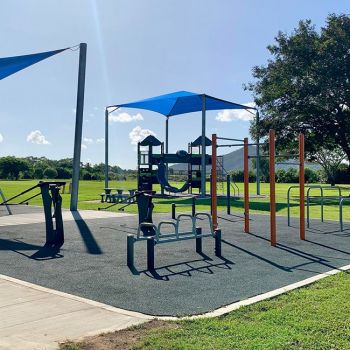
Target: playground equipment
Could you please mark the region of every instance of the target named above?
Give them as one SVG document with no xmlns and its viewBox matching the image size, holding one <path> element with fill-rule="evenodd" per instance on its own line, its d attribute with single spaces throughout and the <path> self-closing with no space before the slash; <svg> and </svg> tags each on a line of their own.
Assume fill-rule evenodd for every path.
<svg viewBox="0 0 350 350">
<path fill-rule="evenodd" d="M 201 179 L 200 194 L 205 197 L 206 179 L 206 110 L 212 110 L 235 109 L 244 109 L 250 112 L 257 110 L 253 107 L 250 107 L 216 98 L 205 94 L 201 94 L 184 91 L 179 91 L 172 93 L 133 102 L 108 106 L 105 110 L 105 188 L 108 188 L 108 173 L 109 169 L 108 160 L 108 149 L 109 133 L 108 129 L 109 125 L 108 120 L 110 114 L 120 108 L 134 108 L 153 111 L 161 114 L 166 117 L 165 139 L 165 153 L 168 154 L 169 118 L 173 116 L 195 112 L 202 112 L 201 143 L 201 152 L 200 156 L 201 174 Z"/>
<path fill-rule="evenodd" d="M 189 152 L 183 151 L 179 151 L 174 154 L 164 153 L 164 143 L 153 136 L 149 135 L 145 139 L 138 143 L 138 191 L 153 191 L 153 184 L 159 184 L 163 190 L 174 193 L 180 193 L 189 190 L 190 194 L 194 188 L 201 189 L 201 178 L 202 174 L 201 155 L 193 152 L 195 148 L 201 148 L 199 138 L 189 144 L 188 148 Z M 188 168 L 187 179 L 183 186 L 179 188 L 173 186 L 168 182 L 167 165 L 170 164 L 183 163 L 188 164 Z M 205 157 L 205 164 L 206 166 L 211 164 L 211 157 L 207 154 Z M 211 145 L 211 142 L 207 137 L 205 141 L 207 146 Z M 160 147 L 157 153 L 154 149 L 156 147 Z"/>
<path fill-rule="evenodd" d="M 26 202 L 40 195 L 42 198 L 45 218 L 46 234 L 46 241 L 45 246 L 62 246 L 64 242 L 64 232 L 62 214 L 62 198 L 60 194 L 60 187 L 64 186 L 66 182 L 50 182 L 40 181 L 39 183 L 16 195 L 2 202 L 0 205 L 10 205 L 9 202 L 22 196 L 38 188 L 40 189 L 40 192 L 35 194 L 31 196 L 25 200 L 21 201 L 19 204 Z"/>
<path fill-rule="evenodd" d="M 258 145 L 257 143 L 249 143 L 247 138 L 242 139 L 244 140 L 219 137 L 214 133 L 212 136 L 212 172 L 211 176 L 212 182 L 212 211 L 214 228 L 217 228 L 217 191 L 216 187 L 217 177 L 217 148 L 222 147 L 230 147 L 243 146 L 244 158 L 244 232 L 249 233 L 249 158 L 254 158 L 258 156 L 249 156 L 249 145 Z M 283 163 L 283 162 L 276 163 L 276 157 L 288 158 L 293 157 L 297 155 L 283 154 L 276 155 L 275 144 L 275 132 L 272 128 L 269 132 L 269 139 L 268 143 L 269 147 L 269 154 L 263 156 L 259 155 L 259 157 L 269 157 L 270 197 L 270 242 L 272 246 L 276 246 L 277 242 L 276 229 L 276 207 L 275 184 L 275 165 Z M 299 197 L 300 201 L 299 205 L 300 209 L 300 239 L 305 241 L 305 195 L 304 191 L 305 185 L 304 181 L 305 176 L 304 171 L 304 134 L 299 134 L 299 149 L 298 156 L 300 162 L 296 163 L 299 167 Z M 226 144 L 218 145 L 218 140 L 238 142 L 242 142 L 244 143 L 232 144 Z M 263 143 L 259 145 L 264 145 Z"/>
<path fill-rule="evenodd" d="M 145 241 L 147 242 L 147 266 L 148 270 L 154 270 L 155 266 L 154 262 L 155 258 L 155 245 L 171 243 L 195 239 L 196 243 L 196 252 L 200 254 L 202 253 L 202 239 L 208 237 L 213 237 L 215 240 L 215 255 L 219 257 L 221 256 L 221 230 L 214 230 L 211 216 L 206 213 L 198 213 L 194 215 L 182 214 L 178 216 L 175 222 L 171 221 L 162 221 L 157 226 L 151 223 L 142 222 L 139 226 L 136 236 L 130 233 L 127 237 L 127 265 L 130 269 L 134 269 L 134 245 L 136 242 Z M 197 220 L 202 217 L 207 217 L 210 229 L 209 232 L 204 233 L 200 227 L 197 227 Z M 191 229 L 186 231 L 181 231 L 180 229 L 183 219 L 189 219 L 191 222 Z M 172 233 L 166 233 L 162 232 L 162 227 L 167 225 L 168 226 L 172 226 L 174 230 Z M 145 235 L 141 236 L 141 232 L 154 232 L 154 234 L 149 236 Z"/>
<path fill-rule="evenodd" d="M 311 227 L 310 226 L 310 207 L 311 203 L 310 199 L 316 200 L 320 200 L 321 216 L 321 222 L 324 222 L 324 199 L 338 199 L 339 201 L 343 198 L 342 193 L 342 189 L 340 186 L 320 185 L 305 185 L 305 188 L 307 188 L 306 197 L 306 208 L 307 216 L 306 214 L 307 228 Z M 299 186 L 293 185 L 288 188 L 287 193 L 287 221 L 289 227 L 290 225 L 290 194 L 291 190 L 295 188 L 299 188 Z M 338 190 L 338 196 L 324 196 L 324 190 Z M 320 189 L 320 196 L 310 196 L 310 191 L 314 189 Z M 339 204 L 340 207 L 340 201 Z"/>
</svg>

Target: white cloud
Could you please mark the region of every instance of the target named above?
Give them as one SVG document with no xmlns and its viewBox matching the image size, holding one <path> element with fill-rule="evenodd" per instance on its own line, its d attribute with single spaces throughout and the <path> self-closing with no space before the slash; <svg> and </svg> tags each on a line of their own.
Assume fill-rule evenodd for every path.
<svg viewBox="0 0 350 350">
<path fill-rule="evenodd" d="M 82 144 L 81 147 L 83 149 L 87 149 L 87 145 L 86 144 Z"/>
<path fill-rule="evenodd" d="M 0 132 L 0 142 L 1 144 L 4 140 L 3 136 Z"/>
<path fill-rule="evenodd" d="M 147 129 L 143 129 L 139 126 L 134 127 L 136 128 L 131 129 L 133 130 L 129 133 L 129 137 L 131 141 L 131 144 L 136 145 L 137 145 L 137 143 L 141 141 L 146 137 L 150 135 L 156 136 L 156 134 L 151 130 Z"/>
<path fill-rule="evenodd" d="M 35 144 L 50 144 L 50 143 L 45 137 L 40 130 L 34 130 L 29 133 L 26 139 L 27 141 Z"/>
<path fill-rule="evenodd" d="M 76 108 L 73 108 L 72 111 L 73 114 L 76 114 Z"/>
<path fill-rule="evenodd" d="M 94 110 L 97 111 L 99 108 L 96 106 L 94 106 Z"/>
<path fill-rule="evenodd" d="M 91 138 L 88 138 L 84 137 L 83 139 L 83 143 L 84 142 L 88 144 L 91 144 L 95 141 Z"/>
<path fill-rule="evenodd" d="M 139 121 L 143 120 L 143 116 L 139 113 L 138 113 L 135 115 L 131 115 L 125 112 L 123 112 L 116 115 L 111 114 L 109 117 L 109 121 L 111 122 L 115 122 L 128 123 L 134 121 Z"/>
<path fill-rule="evenodd" d="M 98 143 L 104 143 L 105 141 L 105 139 L 103 138 L 97 138 L 96 141 L 96 143 L 100 144 Z"/>
<path fill-rule="evenodd" d="M 240 110 L 224 110 L 219 112 L 216 117 L 216 120 L 223 122 L 228 122 L 237 120 L 248 121 L 252 120 L 254 118 L 255 114 L 253 110 L 252 109 L 249 113 L 247 110 L 242 109 Z M 250 102 L 245 104 L 247 106 L 251 107 L 255 107 L 255 103 L 254 102 Z"/>
</svg>

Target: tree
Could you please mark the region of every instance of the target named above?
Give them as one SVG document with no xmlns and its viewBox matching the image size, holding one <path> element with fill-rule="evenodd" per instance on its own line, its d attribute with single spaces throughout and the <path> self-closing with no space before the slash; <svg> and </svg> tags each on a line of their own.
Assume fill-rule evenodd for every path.
<svg viewBox="0 0 350 350">
<path fill-rule="evenodd" d="M 326 26 L 317 31 L 309 19 L 301 22 L 291 35 L 279 32 L 273 45 L 267 46 L 272 57 L 265 66 L 253 67 L 253 77 L 257 80 L 245 87 L 253 92 L 256 104 L 260 107 L 261 113 L 260 122 L 258 126 L 252 123 L 251 128 L 252 135 L 256 137 L 259 129 L 260 138 L 268 135 L 268 130 L 273 127 L 276 131 L 277 149 L 283 149 L 294 153 L 297 149 L 297 137 L 299 133 L 304 133 L 306 137 L 305 143 L 307 155 L 317 157 L 319 152 L 328 151 L 333 151 L 340 147 L 349 163 L 348 170 L 350 175 L 350 17 L 346 15 L 338 15 L 332 14 L 327 17 Z"/>
<path fill-rule="evenodd" d="M 56 169 L 52 168 L 53 167 L 49 167 L 45 169 L 43 173 L 44 177 L 48 179 L 52 179 L 56 178 L 58 174 Z"/>
<path fill-rule="evenodd" d="M 9 157 L 4 157 L 0 158 L 0 169 L 1 177 L 4 178 L 13 178 L 16 180 L 20 179 L 19 178 L 19 174 L 22 172 L 28 171 L 30 168 L 29 164 L 26 160 L 18 158 L 11 156 L 7 156 Z"/>
<path fill-rule="evenodd" d="M 331 185 L 335 185 L 336 177 L 338 171 L 340 167 L 346 156 L 343 151 L 339 148 L 335 148 L 335 149 L 331 151 L 323 149 L 320 149 L 315 156 L 317 161 L 322 167 L 327 179 L 327 182 L 331 184 Z"/>
</svg>

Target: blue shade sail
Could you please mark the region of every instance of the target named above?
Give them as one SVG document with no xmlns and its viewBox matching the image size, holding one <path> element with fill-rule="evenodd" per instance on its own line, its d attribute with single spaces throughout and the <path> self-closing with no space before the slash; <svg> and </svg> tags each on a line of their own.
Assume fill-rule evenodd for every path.
<svg viewBox="0 0 350 350">
<path fill-rule="evenodd" d="M 124 107 L 148 110 L 160 113 L 168 117 L 188 113 L 202 111 L 202 98 L 203 94 L 199 94 L 185 91 L 180 91 L 163 95 L 134 102 L 133 102 L 110 106 L 108 107 Z M 219 99 L 211 96 L 205 95 L 205 110 L 241 109 L 251 110 L 255 110 L 255 108 Z"/>
<path fill-rule="evenodd" d="M 67 50 L 67 48 L 58 50 L 27 55 L 10 57 L 0 58 L 0 80 L 1 80 L 11 75 L 32 65 L 61 52 Z"/>
</svg>

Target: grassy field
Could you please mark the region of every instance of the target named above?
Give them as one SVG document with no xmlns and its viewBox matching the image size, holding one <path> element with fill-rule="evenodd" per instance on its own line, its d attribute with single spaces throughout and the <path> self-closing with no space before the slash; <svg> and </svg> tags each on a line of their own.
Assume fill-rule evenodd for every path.
<svg viewBox="0 0 350 350">
<path fill-rule="evenodd" d="M 84 209 L 95 209 L 106 206 L 106 204 L 101 204 L 99 200 L 104 187 L 103 181 L 81 181 L 79 191 L 79 208 Z M 16 194 L 37 183 L 37 180 L 23 180 L 21 181 L 1 181 L 0 186 L 7 198 Z M 277 215 L 287 215 L 287 189 L 291 184 L 276 184 L 276 193 Z M 190 198 L 170 199 L 154 199 L 155 207 L 154 212 L 159 212 L 163 213 L 170 212 L 171 207 L 171 203 L 176 202 L 185 204 L 190 202 Z M 267 198 L 250 198 L 250 205 L 251 212 L 268 214 L 269 210 L 269 199 Z M 329 199 L 325 201 L 325 219 L 338 220 L 339 214 L 338 205 L 338 201 L 334 199 Z M 110 181 L 110 187 L 128 189 L 132 189 L 136 188 L 136 181 Z M 298 197 L 298 189 L 292 190 L 291 211 L 292 216 L 299 216 Z M 310 212 L 312 218 L 320 218 L 320 208 L 318 200 L 315 200 L 311 203 Z M 243 212 L 243 199 L 231 199 L 232 212 Z M 199 201 L 198 210 L 208 210 L 209 204 L 209 200 Z M 269 194 L 269 184 L 261 183 L 261 193 L 268 196 Z M 63 207 L 69 208 L 70 194 L 63 194 Z M 350 205 L 345 205 L 344 210 L 344 220 L 350 219 Z M 226 200 L 219 200 L 219 210 L 226 210 Z M 339 193 L 335 190 L 327 190 L 324 195 L 334 196 Z M 30 204 L 41 205 L 40 196 L 30 201 Z M 342 191 L 343 196 L 349 196 L 350 191 L 350 187 L 345 187 Z M 256 184 L 250 184 L 250 194 L 256 194 Z M 137 212 L 136 206 L 130 206 L 124 211 L 129 212 Z M 239 193 L 243 194 L 243 184 L 238 182 Z M 226 191 L 225 187 L 218 185 L 218 192 Z M 319 190 L 313 190 L 311 195 L 319 195 Z M 108 210 L 118 211 L 119 206 L 116 206 Z M 25 200 L 29 194 L 18 199 Z M 184 207 L 182 211 L 191 209 Z M 209 191 L 209 184 L 207 186 Z M 175 183 L 174 185 L 180 185 Z"/>
<path fill-rule="evenodd" d="M 68 350 L 91 349 L 103 349 L 107 350 L 116 349 L 173 350 L 177 349 L 194 350 L 210 349 L 231 350 L 249 350 L 254 349 L 265 350 L 293 350 L 350 349 L 350 328 L 349 317 L 350 307 L 349 292 L 350 276 L 346 273 L 341 273 L 318 282 L 310 286 L 287 293 L 276 298 L 241 308 L 223 317 L 164 323 L 156 322 L 151 326 L 142 326 L 123 331 L 103 335 L 91 338 L 76 344 L 66 344 L 61 348 Z"/>
</svg>

